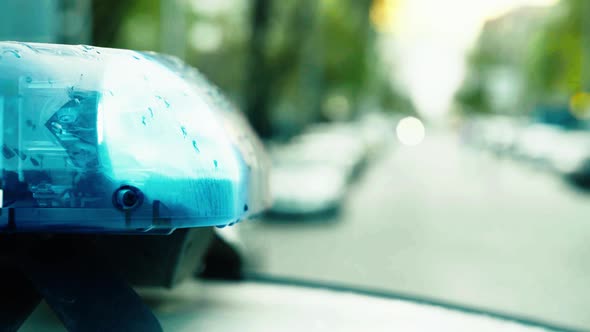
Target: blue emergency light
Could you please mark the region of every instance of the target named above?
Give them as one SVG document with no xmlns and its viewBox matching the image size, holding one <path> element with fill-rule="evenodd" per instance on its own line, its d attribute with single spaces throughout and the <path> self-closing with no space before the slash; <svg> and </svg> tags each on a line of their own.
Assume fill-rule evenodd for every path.
<svg viewBox="0 0 590 332">
<path fill-rule="evenodd" d="M 241 114 L 196 70 L 187 66 L 178 59 L 157 54 L 95 47 L 7 42 L 0 42 L 0 139 L 2 179 L 1 186 L 0 232 L 168 233 L 177 228 L 230 225 L 261 211 L 269 203 L 266 177 L 267 163 L 261 144 Z"/>
</svg>

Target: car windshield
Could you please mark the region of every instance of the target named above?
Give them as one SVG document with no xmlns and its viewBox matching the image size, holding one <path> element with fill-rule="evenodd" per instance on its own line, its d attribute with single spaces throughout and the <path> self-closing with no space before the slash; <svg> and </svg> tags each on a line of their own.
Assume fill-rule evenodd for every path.
<svg viewBox="0 0 590 332">
<path fill-rule="evenodd" d="M 271 166 L 268 171 L 272 203 L 258 218 L 214 231 L 240 248 L 245 276 L 254 280 L 281 281 L 400 294 L 407 298 L 441 303 L 582 330 L 590 330 L 590 20 L 590 0 L 311 0 L 289 1 L 255 0 L 86 0 L 0 1 L 0 40 L 85 45 L 136 50 L 177 74 L 186 69 L 180 60 L 200 70 L 186 80 L 208 80 L 220 88 L 207 92 L 212 100 L 243 113 L 263 143 Z M 185 114 L 195 125 L 195 131 L 223 132 L 224 128 L 211 126 L 197 113 Z M 172 169 L 196 165 L 154 154 L 155 164 Z M 160 150 L 167 149 L 168 137 L 148 137 Z M 122 151 L 135 148 L 128 142 L 117 147 Z M 0 58 L 19 56 L 5 51 Z M 174 85 L 166 85 L 174 93 L 180 94 Z M 216 96 L 222 92 L 230 102 Z M 225 139 L 240 140 L 242 135 Z"/>
</svg>

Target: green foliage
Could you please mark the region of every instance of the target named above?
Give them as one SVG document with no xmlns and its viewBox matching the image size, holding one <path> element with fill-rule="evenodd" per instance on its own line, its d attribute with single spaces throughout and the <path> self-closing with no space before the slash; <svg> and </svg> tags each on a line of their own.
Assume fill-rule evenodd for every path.
<svg viewBox="0 0 590 332">
<path fill-rule="evenodd" d="M 123 13 L 118 32 L 112 43 L 112 47 L 131 48 L 129 49 L 160 51 L 160 0 L 145 0 L 115 1 L 109 0 L 105 2 L 112 2 L 116 7 L 120 7 Z M 112 15 L 121 15 L 117 10 L 111 12 Z M 104 22 L 107 25 L 116 23 L 114 21 Z M 125 5 L 120 3 L 126 3 Z"/>
<path fill-rule="evenodd" d="M 589 53 L 590 35 L 589 24 L 584 21 L 584 17 L 590 8 L 590 3 L 586 0 L 563 0 L 555 6 L 549 9 L 522 8 L 487 24 L 479 39 L 477 46 L 468 58 L 468 78 L 456 95 L 456 100 L 462 109 L 472 112 L 494 112 L 486 84 L 490 79 L 489 74 L 496 68 L 509 68 L 522 77 L 523 92 L 519 102 L 521 111 L 542 103 L 566 103 L 571 95 L 588 88 Z"/>
<path fill-rule="evenodd" d="M 357 98 L 365 84 L 369 64 L 367 60 L 367 50 L 372 49 L 368 18 L 369 7 L 362 8 L 356 1 L 346 0 L 348 1 L 326 1 L 322 9 L 322 19 L 320 28 L 323 38 L 322 48 L 325 77 L 325 81 L 328 86 L 341 86 L 350 90 L 353 98 Z"/>
<path fill-rule="evenodd" d="M 527 68 L 527 76 L 530 93 L 540 99 L 546 99 L 559 98 L 564 99 L 584 89 L 583 66 L 583 58 L 590 56 L 584 49 L 584 25 L 583 21 L 584 13 L 584 0 L 563 0 L 562 6 L 566 10 L 552 18 L 538 34 L 535 38 L 534 42 L 528 53 L 529 62 Z"/>
<path fill-rule="evenodd" d="M 278 116 L 295 127 L 321 119 L 322 108 L 328 96 L 339 95 L 345 97 L 354 113 L 368 97 L 375 99 L 381 108 L 413 110 L 413 106 L 409 98 L 394 88 L 388 73 L 376 52 L 375 42 L 378 37 L 370 25 L 369 14 L 372 0 L 309 0 L 287 1 L 257 0 L 234 0 L 231 10 L 213 15 L 192 11 L 188 1 L 184 2 L 187 16 L 187 40 L 186 61 L 198 68 L 224 91 L 247 112 L 252 122 L 262 135 L 269 135 L 272 119 Z M 106 46 L 159 51 L 161 47 L 161 0 L 132 0 L 128 1 L 94 0 L 95 43 Z M 208 51 L 199 50 L 194 44 L 199 42 L 191 34 L 191 30 L 197 22 L 214 25 L 222 30 L 222 42 L 219 48 Z M 262 17 L 256 17 L 255 8 L 264 8 Z M 291 112 L 286 117 L 279 112 Z"/>
<path fill-rule="evenodd" d="M 490 113 L 491 111 L 490 102 L 482 82 L 480 78 L 474 78 L 476 79 L 467 80 L 460 89 L 455 96 L 456 102 L 461 106 L 463 111 L 471 113 Z"/>
</svg>

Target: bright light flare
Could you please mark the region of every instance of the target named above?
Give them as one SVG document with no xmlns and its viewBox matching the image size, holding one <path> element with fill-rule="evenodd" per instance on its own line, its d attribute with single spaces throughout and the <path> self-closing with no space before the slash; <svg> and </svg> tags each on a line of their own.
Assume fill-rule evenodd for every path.
<svg viewBox="0 0 590 332">
<path fill-rule="evenodd" d="M 409 116 L 411 117 L 406 117 L 400 120 L 396 128 L 396 133 L 399 140 L 402 144 L 409 146 L 414 146 L 420 144 L 424 140 L 425 136 L 425 128 L 421 120 L 417 118 Z"/>
</svg>

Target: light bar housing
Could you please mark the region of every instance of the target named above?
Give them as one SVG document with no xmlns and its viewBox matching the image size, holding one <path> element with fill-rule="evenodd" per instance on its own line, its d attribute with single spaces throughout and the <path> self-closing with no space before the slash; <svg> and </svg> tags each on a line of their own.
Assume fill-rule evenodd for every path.
<svg viewBox="0 0 590 332">
<path fill-rule="evenodd" d="M 231 225 L 263 210 L 269 203 L 267 178 L 268 162 L 260 142 L 240 112 L 211 84 L 197 71 L 176 58 L 152 53 L 84 46 L 6 42 L 0 42 L 0 164 L 2 170 L 0 232 L 169 233 L 176 228 Z"/>
</svg>

